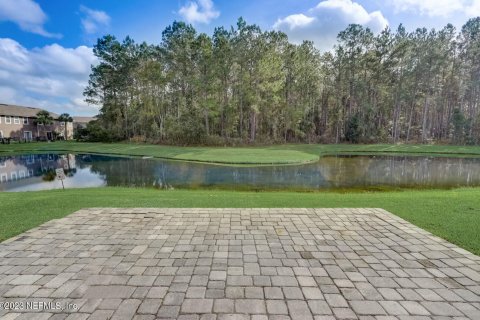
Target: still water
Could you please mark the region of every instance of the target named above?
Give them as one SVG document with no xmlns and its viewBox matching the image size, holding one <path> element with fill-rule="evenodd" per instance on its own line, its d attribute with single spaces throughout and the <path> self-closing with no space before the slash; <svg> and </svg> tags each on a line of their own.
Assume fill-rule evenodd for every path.
<svg viewBox="0 0 480 320">
<path fill-rule="evenodd" d="M 441 188 L 461 186 L 480 186 L 480 158 L 441 158 L 390 156 L 331 156 L 321 158 L 318 162 L 304 165 L 245 167 L 235 167 L 186 162 L 80 154 L 75 155 L 42 154 L 44 155 L 31 155 L 0 157 L 0 191 L 30 191 L 62 188 L 61 183 L 55 179 L 55 169 L 63 168 L 66 174 L 65 187 L 70 188 L 113 186 L 125 186 L 152 187 L 165 189 L 178 188 L 214 188 L 248 190 L 268 189 L 313 190 L 345 188 L 367 189 L 379 187 L 394 187 L 411 188 L 428 187 Z"/>
</svg>

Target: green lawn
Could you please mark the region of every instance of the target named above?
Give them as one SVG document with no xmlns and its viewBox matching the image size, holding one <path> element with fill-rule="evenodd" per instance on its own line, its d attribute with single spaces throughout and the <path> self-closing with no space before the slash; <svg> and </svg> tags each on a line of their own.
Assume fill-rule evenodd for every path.
<svg viewBox="0 0 480 320">
<path fill-rule="evenodd" d="M 387 192 L 343 193 L 326 192 L 322 193 L 264 192 L 204 191 L 183 190 L 163 191 L 148 189 L 116 188 L 101 188 L 95 189 L 58 190 L 22 193 L 0 193 L 0 202 L 2 206 L 0 213 L 0 241 L 14 236 L 49 220 L 62 217 L 82 208 L 95 207 L 378 207 L 383 208 L 441 237 L 477 254 L 480 254 L 480 188 L 472 188 L 449 190 L 403 191 Z"/>
<path fill-rule="evenodd" d="M 217 149 L 211 148 L 203 150 L 197 150 L 180 154 L 175 156 L 174 159 L 192 161 L 197 161 L 214 163 L 233 164 L 293 164 L 313 162 L 318 160 L 320 156 L 295 150 L 270 150 L 255 148 L 221 148 Z"/>
<path fill-rule="evenodd" d="M 457 157 L 480 157 L 480 147 L 429 145 L 353 145 L 345 144 L 331 145 L 309 144 L 291 144 L 260 147 L 241 147 L 233 148 L 211 147 L 185 147 L 139 144 L 115 143 L 116 144 L 98 143 L 55 142 L 53 143 L 37 143 L 0 145 L 0 155 L 6 155 L 26 153 L 65 152 L 99 153 L 106 154 L 140 156 L 150 156 L 159 158 L 231 164 L 271 164 L 302 163 L 315 161 L 319 156 L 333 154 L 390 154 L 413 155 L 427 155 Z"/>
</svg>

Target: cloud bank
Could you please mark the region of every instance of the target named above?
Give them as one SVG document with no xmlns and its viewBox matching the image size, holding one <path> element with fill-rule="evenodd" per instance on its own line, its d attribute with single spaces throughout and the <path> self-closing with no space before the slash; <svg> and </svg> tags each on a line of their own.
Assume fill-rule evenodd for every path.
<svg viewBox="0 0 480 320">
<path fill-rule="evenodd" d="M 60 38 L 62 34 L 51 33 L 45 30 L 44 25 L 48 18 L 47 16 L 41 8 L 35 1 L 29 0 L 0 0 L 0 21 L 10 21 L 18 25 L 21 30 L 47 37 L 56 38 Z"/>
<path fill-rule="evenodd" d="M 310 9 L 306 12 L 293 14 L 277 20 L 273 27 L 277 30 L 285 32 L 293 42 L 299 43 L 305 40 L 312 40 L 318 48 L 322 50 L 331 50 L 336 41 L 337 34 L 343 30 L 350 24 L 359 24 L 369 28 L 374 32 L 379 32 L 389 25 L 387 20 L 380 11 L 367 12 L 361 5 L 351 0 L 328 0 L 319 2 L 316 7 Z"/>
<path fill-rule="evenodd" d="M 97 58 L 93 55 L 92 48 L 81 46 L 74 48 L 65 48 L 57 44 L 48 45 L 40 48 L 27 49 L 11 38 L 0 38 L 0 95 L 3 103 L 11 103 L 45 108 L 56 113 L 68 112 L 72 114 L 94 114 L 98 111 L 95 106 L 90 106 L 83 101 L 83 91 L 88 82 L 88 77 L 90 73 L 90 66 L 97 63 Z"/>
<path fill-rule="evenodd" d="M 389 4 L 393 6 L 396 12 L 409 12 L 417 14 L 424 15 L 431 17 L 447 17 L 456 14 L 462 14 L 468 17 L 480 16 L 480 0 L 424 0 L 420 1 L 416 0 L 389 0 Z"/>
<path fill-rule="evenodd" d="M 180 8 L 179 13 L 185 21 L 193 24 L 198 23 L 207 24 L 220 16 L 220 11 L 216 10 L 212 1 L 213 0 L 196 0 L 198 1 L 193 1 Z"/>
</svg>

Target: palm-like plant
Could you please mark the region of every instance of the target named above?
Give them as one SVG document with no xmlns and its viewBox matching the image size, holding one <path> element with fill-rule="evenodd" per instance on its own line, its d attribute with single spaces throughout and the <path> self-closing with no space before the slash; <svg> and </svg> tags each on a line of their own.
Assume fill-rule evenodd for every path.
<svg viewBox="0 0 480 320">
<path fill-rule="evenodd" d="M 73 122 L 73 118 L 67 113 L 64 113 L 60 115 L 57 120 L 64 123 L 64 139 L 67 140 L 67 123 L 69 122 Z"/>
<path fill-rule="evenodd" d="M 49 125 L 53 124 L 54 119 L 53 118 L 48 111 L 42 110 L 37 113 L 36 118 L 34 121 L 37 127 L 37 137 L 39 137 L 39 125 Z"/>
</svg>

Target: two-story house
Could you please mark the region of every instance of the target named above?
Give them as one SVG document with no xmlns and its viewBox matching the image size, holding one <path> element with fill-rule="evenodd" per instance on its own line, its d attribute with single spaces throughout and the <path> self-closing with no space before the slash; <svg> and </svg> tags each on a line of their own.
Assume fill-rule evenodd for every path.
<svg viewBox="0 0 480 320">
<path fill-rule="evenodd" d="M 43 109 L 6 104 L 0 104 L 0 138 L 10 138 L 18 140 L 24 140 L 28 141 L 37 140 L 49 140 L 64 139 L 68 140 L 73 138 L 73 123 L 67 122 L 66 124 L 58 120 L 59 115 L 50 112 L 51 117 L 54 119 L 51 125 L 36 124 L 37 113 Z"/>
</svg>

